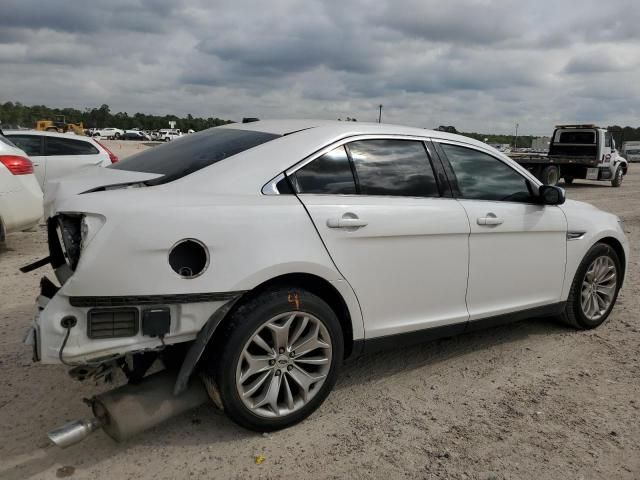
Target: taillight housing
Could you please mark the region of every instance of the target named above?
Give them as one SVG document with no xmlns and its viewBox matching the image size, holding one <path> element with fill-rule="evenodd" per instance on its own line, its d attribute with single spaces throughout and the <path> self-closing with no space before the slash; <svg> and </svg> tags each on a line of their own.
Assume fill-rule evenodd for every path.
<svg viewBox="0 0 640 480">
<path fill-rule="evenodd" d="M 108 154 L 112 164 L 116 163 L 120 160 L 119 159 L 110 149 L 106 147 L 103 143 L 96 140 L 96 141 Z"/>
<path fill-rule="evenodd" d="M 27 158 L 22 156 L 14 155 L 0 155 L 0 162 L 14 175 L 19 175 L 32 174 L 34 171 L 32 162 Z"/>
</svg>

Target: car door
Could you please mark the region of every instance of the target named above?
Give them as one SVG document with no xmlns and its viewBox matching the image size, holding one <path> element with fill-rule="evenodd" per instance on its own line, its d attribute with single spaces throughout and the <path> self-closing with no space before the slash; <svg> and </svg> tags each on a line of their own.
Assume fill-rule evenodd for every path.
<svg viewBox="0 0 640 480">
<path fill-rule="evenodd" d="M 45 136 L 44 150 L 47 166 L 46 182 L 51 181 L 69 176 L 85 170 L 92 169 L 101 166 L 103 159 L 98 149 L 89 141 L 65 137 L 49 136 Z"/>
<path fill-rule="evenodd" d="M 498 156 L 469 145 L 433 140 L 437 150 L 447 165 L 451 184 L 468 216 L 470 225 L 469 249 L 470 253 L 467 304 L 471 321 L 479 319 L 560 302 L 565 269 L 567 224 L 564 214 L 559 207 L 537 204 L 535 187 L 518 168 Z"/>
<path fill-rule="evenodd" d="M 456 200 L 442 196 L 443 186 L 438 184 L 424 143 L 420 139 L 365 138 L 335 145 L 320 152 L 310 161 L 287 172 L 300 199 L 307 210 L 338 269 L 355 291 L 363 313 L 367 338 L 380 337 L 455 324 L 463 330 L 468 317 L 465 300 L 468 265 L 468 221 L 464 210 Z"/>
<path fill-rule="evenodd" d="M 46 177 L 46 158 L 44 154 L 43 136 L 34 134 L 18 134 L 8 133 L 6 135 L 11 141 L 28 155 L 34 166 L 34 173 L 42 189 L 44 185 Z"/>
</svg>

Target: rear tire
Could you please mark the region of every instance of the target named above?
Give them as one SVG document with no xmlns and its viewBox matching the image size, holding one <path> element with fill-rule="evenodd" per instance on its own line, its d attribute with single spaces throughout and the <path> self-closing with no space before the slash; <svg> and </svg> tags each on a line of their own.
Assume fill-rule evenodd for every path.
<svg viewBox="0 0 640 480">
<path fill-rule="evenodd" d="M 564 312 L 561 316 L 561 320 L 573 327 L 580 329 L 593 329 L 605 322 L 616 302 L 622 278 L 622 270 L 620 261 L 613 248 L 606 244 L 598 243 L 588 251 L 577 270 L 566 304 Z M 597 292 L 607 292 L 610 296 L 605 303 L 601 303 L 605 295 Z M 604 281 L 612 273 L 616 276 L 608 283 Z M 585 300 L 590 296 L 594 298 L 592 304 Z M 602 274 L 600 278 L 598 271 Z"/>
<path fill-rule="evenodd" d="M 560 176 L 559 167 L 552 165 L 545 167 L 542 171 L 540 180 L 546 185 L 550 185 L 554 186 L 558 183 Z"/>
<path fill-rule="evenodd" d="M 611 181 L 612 188 L 613 187 L 620 187 L 622 183 L 624 175 L 624 173 L 622 167 L 618 166 Z"/>
<path fill-rule="evenodd" d="M 319 297 L 305 290 L 294 288 L 279 287 L 265 292 L 251 299 L 232 312 L 215 344 L 214 352 L 207 362 L 207 373 L 215 380 L 224 410 L 234 422 L 248 429 L 264 432 L 285 428 L 301 421 L 313 413 L 323 402 L 335 384 L 343 359 L 344 349 L 342 329 L 335 313 L 327 303 Z"/>
</svg>

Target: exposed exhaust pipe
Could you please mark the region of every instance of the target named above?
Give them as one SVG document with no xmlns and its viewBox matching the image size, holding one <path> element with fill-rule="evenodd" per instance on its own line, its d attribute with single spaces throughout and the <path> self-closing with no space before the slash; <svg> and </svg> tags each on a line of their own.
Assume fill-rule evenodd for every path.
<svg viewBox="0 0 640 480">
<path fill-rule="evenodd" d="M 95 431 L 101 427 L 100 419 L 94 418 L 89 420 L 79 420 L 70 422 L 48 433 L 48 438 L 56 445 L 62 448 L 65 448 L 81 441 Z"/>
<path fill-rule="evenodd" d="M 101 427 L 111 438 L 119 442 L 125 440 L 166 420 L 198 406 L 207 401 L 209 397 L 203 384 L 199 379 L 194 379 L 183 393 L 174 396 L 175 375 L 167 370 L 144 378 L 141 383 L 134 385 L 126 385 L 94 397 L 91 402 L 95 418 L 88 420 L 81 420 L 69 423 L 55 430 L 49 432 L 48 436 L 53 443 L 64 448 L 79 442 Z"/>
</svg>

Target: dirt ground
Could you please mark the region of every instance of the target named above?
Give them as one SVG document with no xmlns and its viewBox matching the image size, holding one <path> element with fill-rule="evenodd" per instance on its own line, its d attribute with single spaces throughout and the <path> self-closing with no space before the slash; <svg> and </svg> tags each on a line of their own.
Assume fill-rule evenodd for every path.
<svg viewBox="0 0 640 480">
<path fill-rule="evenodd" d="M 344 368 L 338 385 L 319 411 L 300 425 L 269 435 L 254 434 L 236 426 L 212 406 L 203 406 L 123 444 L 116 444 L 102 432 L 65 451 L 48 444 L 45 433 L 54 426 L 90 415 L 80 400 L 109 387 L 82 384 L 68 377 L 64 368 L 31 364 L 31 351 L 20 342 L 30 320 L 41 271 L 21 275 L 17 268 L 47 254 L 43 229 L 8 236 L 8 247 L 0 253 L 0 448 L 0 479 L 49 478 L 71 473 L 72 478 L 94 479 L 253 478 L 368 478 L 543 479 L 640 478 L 640 296 L 640 260 L 637 247 L 640 239 L 640 166 L 634 165 L 619 190 L 604 183 L 579 183 L 568 188 L 568 198 L 584 200 L 622 216 L 633 248 L 626 283 L 608 323 L 593 332 L 577 332 L 544 318 L 361 358 Z M 257 454 L 266 457 L 262 464 L 254 462 Z"/>
</svg>

